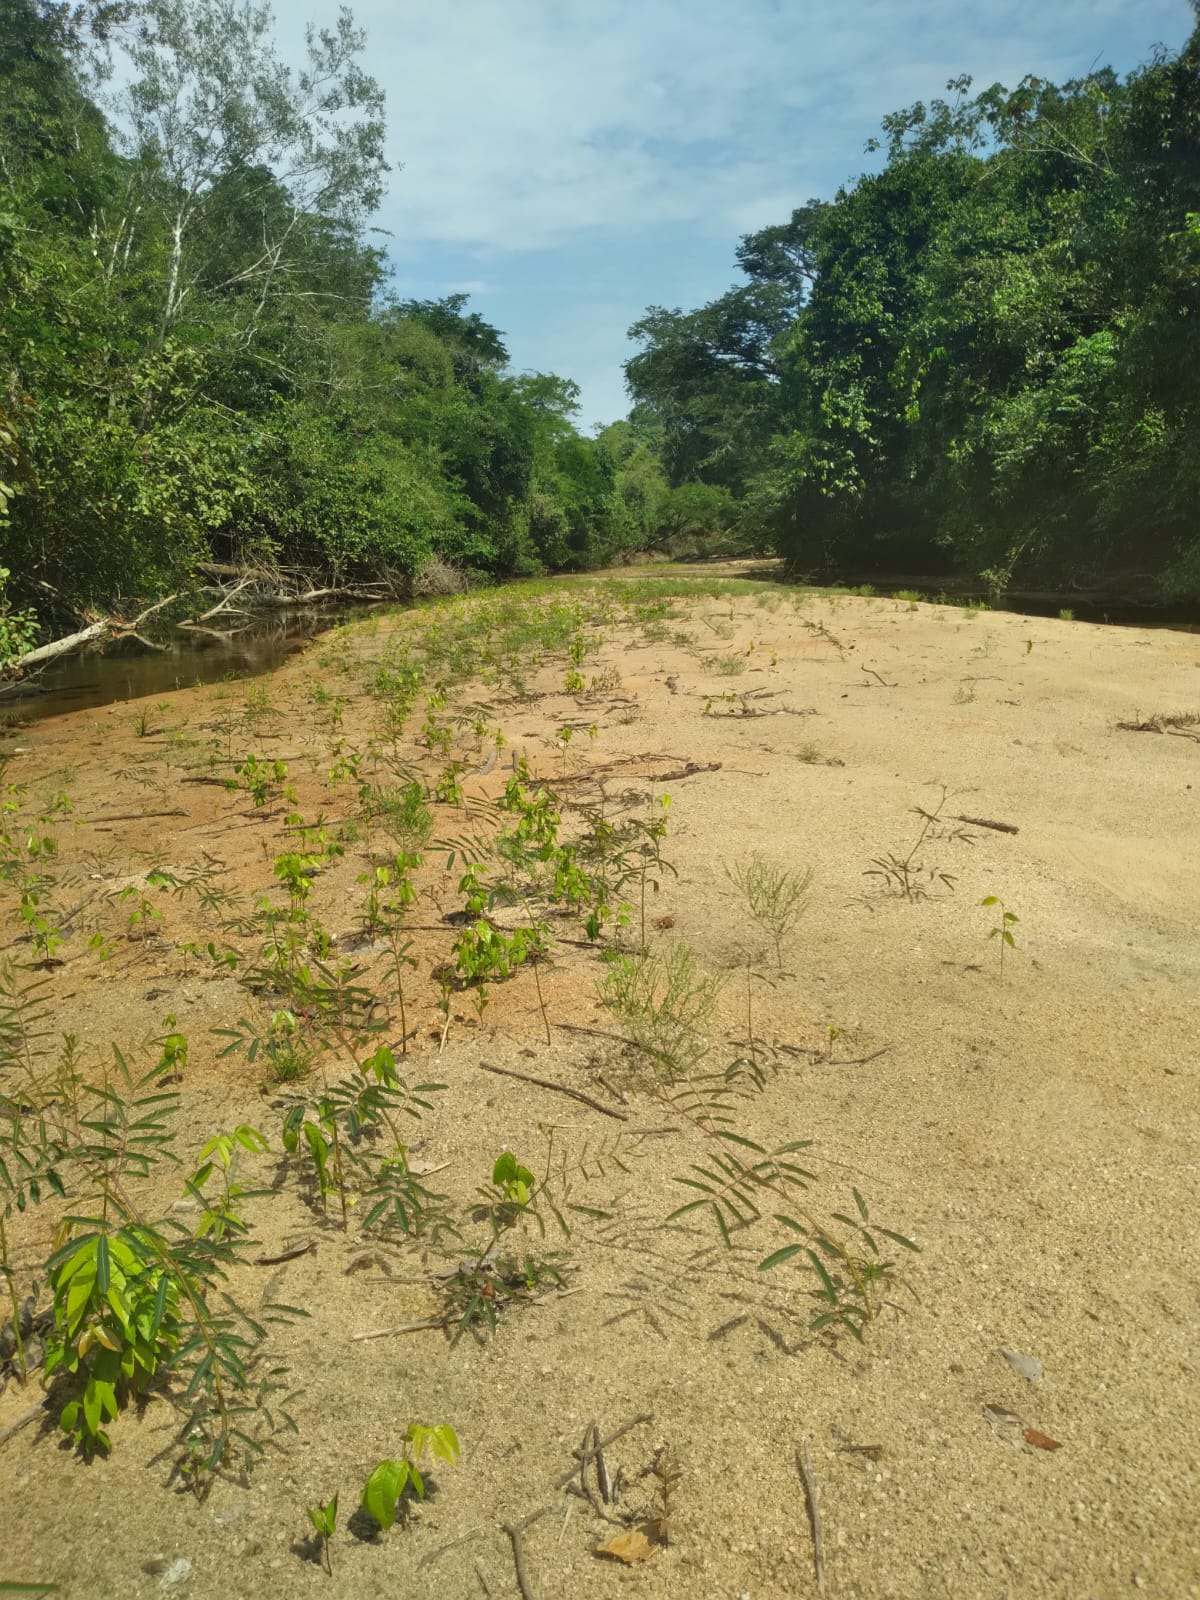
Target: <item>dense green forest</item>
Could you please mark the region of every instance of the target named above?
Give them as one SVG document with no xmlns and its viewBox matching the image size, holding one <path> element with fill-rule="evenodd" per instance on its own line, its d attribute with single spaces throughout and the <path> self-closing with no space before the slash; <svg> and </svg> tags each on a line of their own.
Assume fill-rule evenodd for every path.
<svg viewBox="0 0 1200 1600">
<path fill-rule="evenodd" d="M 633 413 L 590 438 L 577 429 L 579 389 L 566 377 L 512 373 L 502 336 L 457 294 L 429 302 L 396 297 L 372 219 L 387 180 L 383 91 L 362 69 L 365 41 L 346 11 L 335 28 L 308 34 L 308 67 L 290 72 L 274 52 L 269 10 L 231 0 L 0 0 L 0 660 L 96 611 L 129 610 L 190 582 L 205 563 L 303 568 L 337 584 L 384 577 L 401 592 L 435 561 L 492 576 L 586 567 L 644 548 L 775 548 L 799 573 L 960 575 L 992 589 L 1040 586 L 1200 599 L 1200 34 L 1123 79 L 1105 69 L 1059 87 L 1033 78 L 973 94 L 969 81 L 883 120 L 882 168 L 740 241 L 741 284 L 695 312 L 651 308 L 631 331 L 640 348 L 626 366 Z"/>
<path fill-rule="evenodd" d="M 0 658 L 96 609 L 129 609 L 187 583 L 198 562 L 304 565 L 337 582 L 386 573 L 402 586 L 436 557 L 470 573 L 519 574 L 592 565 L 652 537 L 657 504 L 673 499 L 654 456 L 581 435 L 574 424 L 579 392 L 566 378 L 510 374 L 503 338 L 458 296 L 424 303 L 390 294 L 382 243 L 368 228 L 385 183 L 383 92 L 361 68 L 364 40 L 345 11 L 336 29 L 309 36 L 307 69 L 289 73 L 272 48 L 269 12 L 227 0 L 167 0 L 71 5 L 38 0 L 0 0 L 0 562 L 8 577 L 0 625 Z"/>
<path fill-rule="evenodd" d="M 1194 601 L 1200 598 L 1200 28 L 1177 54 L 1159 54 L 1123 80 L 1107 69 L 1059 86 L 1033 78 L 973 95 L 969 78 L 949 84 L 949 96 L 885 118 L 882 169 L 742 240 L 736 259 L 747 281 L 695 312 L 652 308 L 631 332 L 641 348 L 627 365 L 634 435 L 652 443 L 671 484 L 726 497 L 726 514 L 748 541 L 781 552 L 797 571 L 823 575 L 944 574 L 975 580 L 993 592 L 1041 586 Z"/>
</svg>

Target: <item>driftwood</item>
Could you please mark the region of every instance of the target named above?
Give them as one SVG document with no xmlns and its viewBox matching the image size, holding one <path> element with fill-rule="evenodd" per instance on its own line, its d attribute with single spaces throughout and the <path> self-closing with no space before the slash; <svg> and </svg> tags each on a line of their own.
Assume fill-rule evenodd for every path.
<svg viewBox="0 0 1200 1600">
<path fill-rule="evenodd" d="M 196 622 L 185 620 L 176 625 L 179 629 L 188 633 L 198 634 L 216 640 L 223 645 L 248 631 L 251 625 L 247 624 L 242 628 L 218 629 Z"/>
<path fill-rule="evenodd" d="M 191 621 L 202 624 L 219 615 L 237 614 L 240 609 L 230 603 L 243 595 L 252 609 L 284 609 L 309 606 L 326 601 L 347 601 L 378 603 L 397 598 L 401 591 L 396 582 L 382 579 L 375 582 L 319 585 L 313 583 L 311 576 L 297 569 L 279 568 L 245 568 L 216 563 L 199 563 L 197 569 L 202 575 L 220 580 L 207 589 L 216 599 L 216 604 Z"/>
<path fill-rule="evenodd" d="M 195 618 L 189 620 L 184 626 L 199 627 L 214 617 L 227 612 L 231 609 L 231 601 L 248 587 L 252 579 L 248 577 L 243 579 L 230 591 L 222 592 L 220 600 L 212 607 Z"/>
<path fill-rule="evenodd" d="M 823 1534 L 820 1512 L 820 1491 L 812 1466 L 807 1439 L 802 1436 L 800 1450 L 798 1454 L 798 1464 L 804 1487 L 813 1541 L 814 1573 L 819 1597 L 825 1595 L 825 1576 Z"/>
<path fill-rule="evenodd" d="M 295 569 L 248 568 L 208 562 L 197 564 L 196 572 L 211 581 L 205 590 L 216 602 L 198 615 L 183 622 L 178 626 L 227 638 L 204 626 L 214 618 L 247 615 L 255 611 L 285 610 L 341 601 L 376 604 L 399 598 L 403 591 L 398 582 L 382 579 L 374 582 L 320 585 L 313 582 L 312 575 Z M 180 597 L 174 592 L 144 609 L 130 623 L 117 616 L 104 616 L 59 639 L 40 645 L 7 663 L 3 676 L 15 677 L 111 639 L 134 638 L 147 650 L 160 651 L 166 647 L 140 635 L 141 625 Z M 232 603 L 241 596 L 247 601 L 243 607 Z"/>
<path fill-rule="evenodd" d="M 179 597 L 173 593 L 144 610 L 130 623 L 122 622 L 119 618 L 105 617 L 74 633 L 36 648 L 9 662 L 5 670 L 9 674 L 23 672 L 46 664 L 108 638 L 138 636 L 138 629 L 147 619 Z"/>
</svg>

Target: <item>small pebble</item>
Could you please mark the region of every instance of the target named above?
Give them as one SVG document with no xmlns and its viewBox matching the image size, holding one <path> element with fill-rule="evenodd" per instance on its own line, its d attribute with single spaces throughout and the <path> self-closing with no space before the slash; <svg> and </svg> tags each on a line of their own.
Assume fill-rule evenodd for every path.
<svg viewBox="0 0 1200 1600">
<path fill-rule="evenodd" d="M 1006 1347 L 1000 1347 L 1000 1353 L 1017 1374 L 1033 1384 L 1039 1383 L 1044 1375 L 1044 1368 L 1038 1360 Z"/>
</svg>

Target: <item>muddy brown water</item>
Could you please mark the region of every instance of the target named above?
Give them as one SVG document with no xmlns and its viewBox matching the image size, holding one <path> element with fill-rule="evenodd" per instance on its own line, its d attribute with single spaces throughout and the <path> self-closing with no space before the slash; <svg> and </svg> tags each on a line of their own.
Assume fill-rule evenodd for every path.
<svg viewBox="0 0 1200 1600">
<path fill-rule="evenodd" d="M 254 676 L 274 669 L 313 638 L 369 608 L 361 607 L 326 611 L 298 610 L 271 614 L 233 635 L 176 628 L 152 641 L 158 648 L 148 649 L 134 640 L 110 642 L 107 646 L 69 657 L 0 696 L 0 719 L 25 722 L 125 701 L 142 699 L 208 683 Z"/>
</svg>

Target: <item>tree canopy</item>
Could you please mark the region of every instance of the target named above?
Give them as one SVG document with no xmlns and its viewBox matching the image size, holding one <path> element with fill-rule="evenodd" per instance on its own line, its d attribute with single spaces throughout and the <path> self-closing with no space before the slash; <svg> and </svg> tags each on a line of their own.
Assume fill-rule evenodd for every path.
<svg viewBox="0 0 1200 1600">
<path fill-rule="evenodd" d="M 1033 77 L 976 92 L 968 79 L 882 120 L 877 169 L 739 242 L 740 283 L 698 310 L 652 306 L 632 329 L 631 415 L 590 438 L 578 430 L 578 387 L 558 374 L 512 372 L 503 335 L 457 294 L 422 300 L 396 296 L 371 222 L 387 177 L 383 92 L 364 68 L 365 40 L 348 11 L 307 37 L 304 67 L 287 68 L 274 46 L 270 11 L 251 0 L 0 0 L 0 658 L 84 613 L 157 598 L 209 562 L 275 562 L 344 576 L 413 576 L 433 555 L 487 575 L 587 567 L 635 549 L 711 550 L 727 540 L 780 551 L 798 572 L 961 575 L 1000 591 L 1020 584 L 1200 597 L 1200 32 L 1123 78 L 1105 68 L 1059 86 Z"/>
<path fill-rule="evenodd" d="M 610 450 L 575 428 L 576 388 L 565 378 L 511 374 L 503 338 L 460 294 L 429 301 L 396 298 L 369 224 L 385 182 L 383 93 L 363 67 L 365 40 L 345 9 L 332 29 L 307 32 L 307 64 L 293 72 L 277 56 L 268 8 L 239 0 L 139 0 L 69 5 L 50 0 L 0 0 L 0 571 L 0 654 L 87 611 L 152 598 L 186 582 L 200 561 L 264 561 L 322 568 L 340 577 L 380 571 L 411 576 L 433 555 L 486 574 L 524 573 L 607 560 L 641 536 L 617 492 Z M 111 51 L 124 57 L 120 74 L 107 75 Z"/>
<path fill-rule="evenodd" d="M 741 242 L 736 257 L 748 281 L 695 312 L 653 308 L 630 331 L 641 347 L 626 365 L 628 386 L 669 483 L 724 487 L 743 535 L 812 573 L 956 573 L 1000 591 L 1018 583 L 1200 597 L 1200 98 L 1200 27 L 1177 54 L 1160 54 L 1123 80 L 1107 68 L 1059 86 L 1034 78 L 974 93 L 967 77 L 950 82 L 947 98 L 917 104 L 883 119 L 883 167 Z"/>
</svg>

